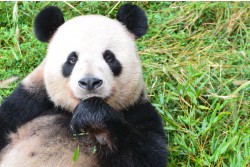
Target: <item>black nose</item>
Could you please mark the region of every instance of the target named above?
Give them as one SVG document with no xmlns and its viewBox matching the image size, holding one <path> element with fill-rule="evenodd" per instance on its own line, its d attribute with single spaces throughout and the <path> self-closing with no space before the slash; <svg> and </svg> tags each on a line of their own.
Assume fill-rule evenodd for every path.
<svg viewBox="0 0 250 167">
<path fill-rule="evenodd" d="M 95 78 L 84 78 L 79 81 L 78 82 L 79 86 L 84 89 L 91 90 L 92 90 L 96 89 L 102 85 L 103 81 L 101 79 Z"/>
</svg>

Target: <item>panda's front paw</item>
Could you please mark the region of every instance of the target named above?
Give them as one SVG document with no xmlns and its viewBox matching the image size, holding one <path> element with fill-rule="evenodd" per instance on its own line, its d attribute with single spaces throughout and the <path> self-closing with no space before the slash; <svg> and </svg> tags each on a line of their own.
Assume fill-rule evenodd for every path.
<svg viewBox="0 0 250 167">
<path fill-rule="evenodd" d="M 118 112 L 114 111 L 114 109 L 107 104 L 103 99 L 95 97 L 81 101 L 80 103 L 76 108 L 74 112 L 73 117 L 71 121 L 71 127 L 74 133 L 78 134 L 82 132 L 87 132 L 92 136 L 102 145 L 110 145 L 110 132 L 108 127 L 110 123 L 115 122 L 120 122 L 124 121 L 122 115 Z"/>
</svg>

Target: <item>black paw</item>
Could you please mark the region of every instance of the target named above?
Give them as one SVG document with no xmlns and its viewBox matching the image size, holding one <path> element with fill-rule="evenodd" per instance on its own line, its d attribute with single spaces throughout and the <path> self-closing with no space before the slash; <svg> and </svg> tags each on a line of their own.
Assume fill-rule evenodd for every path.
<svg viewBox="0 0 250 167">
<path fill-rule="evenodd" d="M 102 145 L 106 145 L 107 143 L 109 146 L 110 138 L 110 132 L 109 125 L 114 123 L 112 122 L 121 123 L 123 120 L 122 115 L 107 104 L 103 99 L 95 97 L 81 101 L 80 103 L 76 108 L 74 112 L 73 117 L 71 121 L 71 127 L 73 131 L 73 133 L 78 134 L 84 132 L 88 132 L 91 136 L 95 137 L 98 142 Z"/>
</svg>

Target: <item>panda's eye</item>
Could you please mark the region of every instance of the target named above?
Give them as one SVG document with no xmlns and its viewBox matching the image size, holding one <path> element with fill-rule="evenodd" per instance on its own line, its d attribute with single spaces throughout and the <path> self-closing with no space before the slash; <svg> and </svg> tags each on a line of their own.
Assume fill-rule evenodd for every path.
<svg viewBox="0 0 250 167">
<path fill-rule="evenodd" d="M 76 53 L 77 52 L 72 52 L 68 57 L 67 62 L 72 65 L 76 63 L 78 59 L 78 57 Z"/>
<path fill-rule="evenodd" d="M 111 51 L 110 50 L 106 50 L 103 54 L 103 57 L 106 62 L 110 68 L 114 75 L 114 76 L 118 76 L 120 75 L 122 70 L 122 66 L 118 59 L 117 60 L 115 54 Z"/>
<path fill-rule="evenodd" d="M 115 56 L 110 50 L 106 50 L 103 54 L 103 56 L 106 62 L 110 63 L 115 61 Z"/>
</svg>

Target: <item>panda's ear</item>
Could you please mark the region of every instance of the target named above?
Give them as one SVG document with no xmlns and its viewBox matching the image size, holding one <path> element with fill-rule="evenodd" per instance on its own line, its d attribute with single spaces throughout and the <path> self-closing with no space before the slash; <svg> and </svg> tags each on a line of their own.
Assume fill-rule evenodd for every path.
<svg viewBox="0 0 250 167">
<path fill-rule="evenodd" d="M 117 14 L 116 19 L 126 26 L 128 30 L 136 36 L 136 38 L 138 38 L 142 36 L 147 32 L 148 26 L 147 21 L 147 17 L 144 11 L 139 7 L 135 5 L 127 4 L 123 5 L 123 7 L 122 5 Z"/>
<path fill-rule="evenodd" d="M 37 38 L 39 40 L 43 42 L 49 42 L 49 41 L 59 26 L 61 26 L 64 22 L 64 18 L 62 13 L 60 9 L 54 6 L 49 6 L 40 11 L 36 17 L 34 23 L 34 31 Z"/>
</svg>

